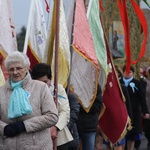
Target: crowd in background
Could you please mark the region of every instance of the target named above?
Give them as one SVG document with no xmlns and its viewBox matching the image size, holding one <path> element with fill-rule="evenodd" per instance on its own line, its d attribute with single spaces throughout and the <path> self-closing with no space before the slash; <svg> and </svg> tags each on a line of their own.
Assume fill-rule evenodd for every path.
<svg viewBox="0 0 150 150">
<path fill-rule="evenodd" d="M 144 134 L 148 142 L 147 146 L 147 150 L 150 150 L 150 118 L 149 114 L 150 110 L 150 67 L 145 70 L 140 67 L 139 76 L 139 80 L 134 78 L 135 68 L 131 65 L 129 73 L 126 73 L 126 69 L 125 65 L 121 70 L 118 66 L 115 67 L 122 90 L 126 100 L 126 106 L 128 114 L 131 120 L 131 125 L 132 127 L 122 139 L 113 145 L 110 143 L 109 139 L 104 139 L 98 127 L 98 120 L 102 107 L 103 101 L 101 88 L 99 84 L 97 86 L 97 94 L 93 104 L 88 113 L 87 113 L 78 101 L 77 95 L 74 93 L 73 89 L 69 88 L 69 92 L 60 84 L 58 84 L 58 99 L 57 104 L 54 103 L 55 93 L 55 89 L 52 80 L 52 74 L 51 67 L 43 62 L 35 65 L 32 70 L 29 71 L 30 66 L 30 62 L 28 57 L 20 52 L 17 51 L 12 53 L 7 56 L 4 62 L 6 70 L 7 69 L 9 76 L 4 85 L 0 86 L 0 149 L 8 150 L 25 149 L 30 149 L 42 150 L 40 149 L 51 150 L 56 147 L 59 150 L 98 150 L 102 149 L 102 145 L 106 144 L 106 150 L 112 149 L 117 150 L 133 150 L 134 148 L 138 149 L 140 144 L 141 138 Z"/>
</svg>

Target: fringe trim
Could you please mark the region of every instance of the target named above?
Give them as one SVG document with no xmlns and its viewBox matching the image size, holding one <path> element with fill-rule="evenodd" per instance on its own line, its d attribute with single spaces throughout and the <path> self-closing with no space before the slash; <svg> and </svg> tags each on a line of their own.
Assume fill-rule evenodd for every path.
<svg viewBox="0 0 150 150">
<path fill-rule="evenodd" d="M 101 129 L 99 128 L 100 129 L 100 133 L 101 133 L 103 138 L 105 141 L 109 141 L 110 142 L 110 146 L 113 147 L 115 146 L 115 144 L 120 141 L 125 137 L 128 131 L 132 129 L 131 122 L 131 120 L 129 116 L 128 116 L 126 124 L 124 129 L 122 133 L 116 142 L 116 143 L 114 143 L 114 144 L 111 142 Z"/>
</svg>

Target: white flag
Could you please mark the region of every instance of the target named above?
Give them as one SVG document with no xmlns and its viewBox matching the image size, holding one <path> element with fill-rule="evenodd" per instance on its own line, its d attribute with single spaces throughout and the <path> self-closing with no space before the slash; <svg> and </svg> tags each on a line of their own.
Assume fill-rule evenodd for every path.
<svg viewBox="0 0 150 150">
<path fill-rule="evenodd" d="M 13 17 L 12 0 L 1 0 L 0 3 L 0 53 L 4 55 L 6 55 L 12 52 L 13 51 L 17 50 L 17 46 L 15 30 L 14 22 Z"/>
<path fill-rule="evenodd" d="M 31 2 L 30 11 L 29 16 L 27 30 L 25 43 L 24 48 L 24 53 L 28 53 L 27 54 L 31 62 L 31 69 L 36 63 L 43 62 L 47 63 L 46 57 L 47 59 L 47 52 L 45 51 L 46 41 L 47 39 L 46 24 L 45 20 L 44 15 L 43 9 L 42 2 L 41 0 L 34 0 L 32 1 Z"/>
<path fill-rule="evenodd" d="M 4 75 L 2 71 L 1 66 L 0 67 L 0 86 L 2 86 L 5 82 L 5 80 Z"/>
</svg>

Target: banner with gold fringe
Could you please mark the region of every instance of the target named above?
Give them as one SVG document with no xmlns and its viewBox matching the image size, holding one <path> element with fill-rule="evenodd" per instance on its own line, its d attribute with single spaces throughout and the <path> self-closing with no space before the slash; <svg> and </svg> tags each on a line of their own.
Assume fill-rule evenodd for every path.
<svg viewBox="0 0 150 150">
<path fill-rule="evenodd" d="M 95 99 L 97 93 L 98 77 L 98 70 L 99 72 L 97 57 L 96 59 L 96 54 L 92 37 L 88 23 L 86 12 L 83 0 L 76 0 L 75 14 L 74 19 L 73 38 L 73 42 L 72 47 L 73 45 L 72 59 L 71 66 L 72 66 L 71 70 L 70 81 L 70 85 L 74 88 L 74 92 L 77 94 L 79 101 L 87 113 L 90 109 Z"/>
<path fill-rule="evenodd" d="M 104 138 L 110 142 L 112 144 L 114 144 L 122 139 L 124 139 L 123 138 L 127 132 L 127 125 L 130 120 L 128 116 L 127 108 L 126 107 L 124 95 L 122 93 L 119 82 L 116 75 L 113 63 L 112 58 L 107 42 L 106 38 L 105 38 L 107 53 L 107 60 L 109 72 L 107 78 L 107 82 L 103 96 L 103 102 L 105 106 L 105 110 L 102 116 L 100 117 L 99 122 L 99 126 L 102 132 Z M 113 97 L 112 95 L 113 92 Z"/>
</svg>

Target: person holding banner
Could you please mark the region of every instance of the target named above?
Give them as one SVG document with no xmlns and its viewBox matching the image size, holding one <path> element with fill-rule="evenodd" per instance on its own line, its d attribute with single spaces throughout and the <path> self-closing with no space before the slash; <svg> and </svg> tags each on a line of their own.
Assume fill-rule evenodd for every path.
<svg viewBox="0 0 150 150">
<path fill-rule="evenodd" d="M 67 125 L 73 137 L 73 141 L 69 142 L 69 149 L 67 150 L 78 150 L 79 146 L 79 136 L 77 127 L 77 123 L 79 115 L 80 107 L 79 103 L 77 99 L 77 95 L 76 95 L 71 87 L 70 88 L 68 93 L 68 97 L 70 106 L 70 119 L 68 125 Z"/>
<path fill-rule="evenodd" d="M 123 66 L 123 76 L 120 80 L 120 83 L 126 86 L 129 94 L 131 104 L 131 108 L 133 117 L 132 122 L 132 130 L 129 131 L 126 136 L 127 144 L 127 149 L 129 150 L 133 150 L 134 148 L 135 141 L 140 140 L 141 140 L 141 109 L 144 116 L 142 117 L 146 119 L 149 118 L 149 114 L 147 106 L 145 97 L 143 92 L 141 82 L 134 78 L 134 70 L 133 66 L 130 66 L 130 70 L 129 73 L 126 73 L 126 66 Z"/>
<path fill-rule="evenodd" d="M 96 133 L 98 126 L 98 118 L 101 111 L 102 105 L 102 94 L 101 87 L 98 83 L 97 94 L 95 100 L 92 106 L 91 107 L 89 112 L 87 113 L 81 105 L 80 106 L 79 118 L 77 123 L 78 129 L 80 140 L 81 142 L 80 147 L 82 147 L 82 150 L 94 150 L 95 148 L 95 143 Z"/>
<path fill-rule="evenodd" d="M 143 130 L 146 138 L 148 142 L 147 145 L 147 150 L 150 150 L 150 118 L 146 118 L 148 119 L 144 119 L 143 122 L 144 126 Z M 148 68 L 146 72 L 147 76 L 145 79 L 146 83 L 147 83 L 146 90 L 146 100 L 149 112 L 150 110 L 150 68 Z"/>
<path fill-rule="evenodd" d="M 68 150 L 68 146 L 69 142 L 73 140 L 73 138 L 67 126 L 68 123 L 70 118 L 70 108 L 68 98 L 66 93 L 65 90 L 61 84 L 58 84 L 58 111 L 59 117 L 58 121 L 56 125 L 50 128 L 52 139 L 53 140 L 55 140 L 57 137 L 57 150 Z M 46 83 L 50 89 L 50 90 L 53 96 L 54 94 L 54 86 L 52 83 L 51 78 L 52 80 L 52 75 L 51 68 L 48 64 L 44 63 L 37 63 L 32 69 L 31 74 L 33 79 L 41 81 Z"/>
<path fill-rule="evenodd" d="M 51 150 L 53 149 L 52 144 L 49 128 L 53 126 L 57 123 L 58 119 L 58 113 L 52 96 L 46 84 L 38 81 L 32 80 L 29 72 L 30 62 L 28 57 L 24 54 L 18 51 L 11 52 L 13 53 L 8 54 L 4 62 L 6 68 L 9 74 L 9 78 L 4 85 L 0 87 L 0 149 L 7 150 L 14 150 L 18 149 L 23 150 L 29 150 L 33 149 L 40 150 L 40 149 Z"/>
<path fill-rule="evenodd" d="M 131 123 L 132 121 L 132 117 L 133 119 L 132 115 L 131 104 L 129 94 L 126 86 L 122 84 L 120 84 L 123 94 L 125 98 L 125 102 L 129 117 L 130 117 Z M 119 150 L 124 150 L 124 149 L 126 142 L 126 135 L 124 135 L 124 137 L 114 145 L 112 146 L 111 146 L 109 141 L 105 141 L 105 139 L 103 143 L 106 145 L 106 150 L 112 150 L 110 149 Z M 123 77 L 123 74 L 119 67 L 116 65 L 115 64 L 115 69 L 119 80 L 120 79 Z M 128 128 L 130 129 L 131 125 L 132 124 L 128 124 L 127 127 Z"/>
</svg>

